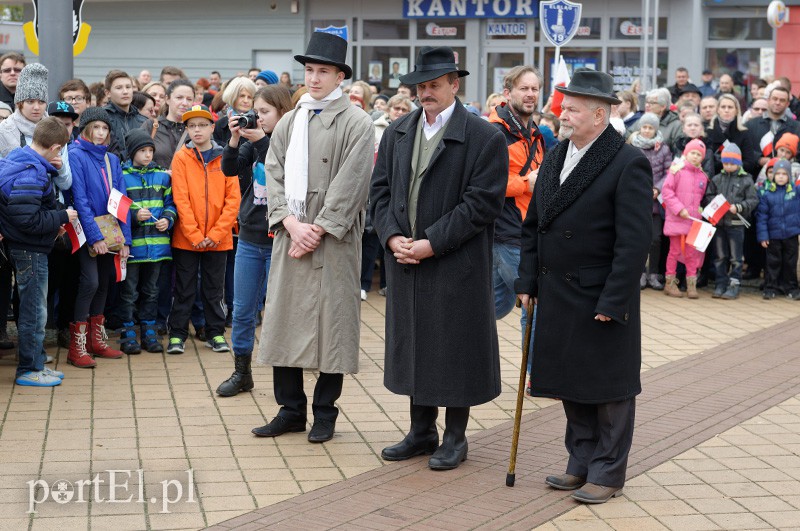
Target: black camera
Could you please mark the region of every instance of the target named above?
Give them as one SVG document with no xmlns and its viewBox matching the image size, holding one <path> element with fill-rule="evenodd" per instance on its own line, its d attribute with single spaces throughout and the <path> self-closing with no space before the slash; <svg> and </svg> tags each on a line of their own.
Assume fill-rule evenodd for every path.
<svg viewBox="0 0 800 531">
<path fill-rule="evenodd" d="M 232 116 L 231 120 L 235 119 L 238 120 L 238 126 L 243 129 L 255 129 L 258 124 L 258 116 L 254 110 L 250 110 L 245 113 Z"/>
</svg>

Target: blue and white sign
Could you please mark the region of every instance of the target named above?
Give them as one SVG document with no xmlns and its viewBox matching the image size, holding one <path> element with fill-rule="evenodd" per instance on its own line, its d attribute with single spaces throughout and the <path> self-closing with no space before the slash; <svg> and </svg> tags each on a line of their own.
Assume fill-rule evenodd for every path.
<svg viewBox="0 0 800 531">
<path fill-rule="evenodd" d="M 466 18 L 470 19 L 479 18 L 536 18 L 536 2 L 532 0 L 403 0 L 403 18 Z"/>
<path fill-rule="evenodd" d="M 576 34 L 580 24 L 582 4 L 578 3 L 574 3 L 567 0 L 551 0 L 540 2 L 540 13 L 541 29 L 546 38 L 556 47 L 565 46 Z"/>
<path fill-rule="evenodd" d="M 332 34 L 340 37 L 347 41 L 348 39 L 348 26 L 336 27 L 331 25 L 325 28 L 314 27 L 314 32 L 323 32 Z"/>
</svg>

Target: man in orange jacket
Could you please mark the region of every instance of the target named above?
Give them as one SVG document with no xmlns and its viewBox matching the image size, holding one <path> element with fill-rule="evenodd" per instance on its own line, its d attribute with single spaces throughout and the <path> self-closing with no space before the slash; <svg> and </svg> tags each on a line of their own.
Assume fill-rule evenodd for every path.
<svg viewBox="0 0 800 531">
<path fill-rule="evenodd" d="M 227 352 L 231 350 L 224 339 L 225 315 L 223 292 L 227 252 L 233 248 L 232 229 L 237 217 L 240 203 L 240 190 L 238 178 L 225 176 L 221 169 L 222 148 L 212 141 L 213 119 L 206 105 L 194 105 L 182 117 L 191 141 L 177 152 L 172 162 L 172 179 L 173 197 L 178 213 L 172 243 L 175 283 L 173 303 L 169 319 L 170 336 L 167 354 L 180 354 L 184 352 L 184 343 L 188 335 L 188 322 L 196 292 L 198 269 L 201 276 L 201 293 L 206 322 L 207 345 L 216 352 Z"/>
</svg>

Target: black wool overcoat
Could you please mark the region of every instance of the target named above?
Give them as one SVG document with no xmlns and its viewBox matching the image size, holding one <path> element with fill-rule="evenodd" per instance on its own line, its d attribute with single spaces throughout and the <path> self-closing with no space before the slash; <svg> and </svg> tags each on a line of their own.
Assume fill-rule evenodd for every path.
<svg viewBox="0 0 800 531">
<path fill-rule="evenodd" d="M 503 134 L 487 122 L 470 114 L 457 99 L 455 108 L 423 179 L 418 196 L 416 234 L 412 234 L 407 209 L 413 147 L 422 108 L 393 122 L 382 137 L 372 178 L 370 198 L 372 220 L 385 252 L 387 292 L 385 366 L 385 386 L 394 393 L 411 396 L 416 405 L 466 407 L 490 401 L 500 394 L 499 352 L 494 311 L 492 272 L 493 223 L 502 210 L 508 174 L 508 152 Z M 434 254 L 417 265 L 400 265 L 386 245 L 394 234 L 430 241 Z"/>
<path fill-rule="evenodd" d="M 538 296 L 532 371 L 532 394 L 582 403 L 603 403 L 628 399 L 640 393 L 641 335 L 639 282 L 651 240 L 652 222 L 652 169 L 642 152 L 626 143 L 610 125 L 597 139 L 562 185 L 559 180 L 569 142 L 563 141 L 545 156 L 523 228 L 520 268 L 515 291 Z M 611 321 L 601 322 L 594 319 L 597 313 L 611 317 Z"/>
</svg>

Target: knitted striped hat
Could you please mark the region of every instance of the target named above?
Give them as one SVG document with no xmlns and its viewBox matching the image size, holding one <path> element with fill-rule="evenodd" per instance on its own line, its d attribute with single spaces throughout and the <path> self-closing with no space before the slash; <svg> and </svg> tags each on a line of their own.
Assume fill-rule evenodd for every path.
<svg viewBox="0 0 800 531">
<path fill-rule="evenodd" d="M 726 141 L 723 147 L 721 157 L 721 161 L 724 163 L 728 163 L 735 164 L 741 167 L 742 163 L 742 155 L 741 151 L 738 146 L 734 143 Z"/>
</svg>

